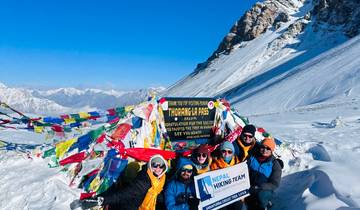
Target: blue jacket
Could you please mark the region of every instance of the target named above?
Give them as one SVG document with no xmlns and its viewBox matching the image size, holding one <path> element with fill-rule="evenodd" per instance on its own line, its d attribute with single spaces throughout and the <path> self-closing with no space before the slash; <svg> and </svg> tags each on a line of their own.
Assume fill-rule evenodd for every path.
<svg viewBox="0 0 360 210">
<path fill-rule="evenodd" d="M 176 201 L 176 197 L 182 193 L 185 193 L 189 198 L 189 196 L 196 197 L 195 194 L 195 188 L 193 180 L 193 177 L 191 178 L 191 182 L 187 183 L 185 183 L 179 179 L 180 171 L 180 169 L 185 165 L 189 165 L 187 164 L 193 165 L 192 161 L 188 159 L 184 158 L 180 158 L 177 165 L 177 171 L 175 177 L 168 183 L 166 188 L 165 191 L 165 204 L 167 209 L 170 210 L 189 210 L 190 208 L 189 204 L 186 202 L 181 204 L 177 204 Z M 193 175 L 194 176 L 195 171 L 195 167 L 193 166 L 194 168 Z"/>
<path fill-rule="evenodd" d="M 249 168 L 250 182 L 251 186 L 256 186 L 260 187 L 261 190 L 269 190 L 274 191 L 280 184 L 282 169 L 279 163 L 274 156 L 272 156 L 267 160 L 263 162 L 258 161 L 257 156 L 250 156 L 247 163 L 248 163 Z"/>
</svg>

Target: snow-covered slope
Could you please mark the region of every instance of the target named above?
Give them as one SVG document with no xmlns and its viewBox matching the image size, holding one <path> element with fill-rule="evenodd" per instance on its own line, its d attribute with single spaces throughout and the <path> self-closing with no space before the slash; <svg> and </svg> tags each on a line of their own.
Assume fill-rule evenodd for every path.
<svg viewBox="0 0 360 210">
<path fill-rule="evenodd" d="M 277 152 L 285 164 L 281 184 L 276 193 L 273 210 L 360 210 L 360 178 L 359 174 L 360 168 L 358 161 L 360 157 L 360 142 L 357 138 L 360 134 L 360 101 L 355 101 L 351 104 L 335 104 L 331 106 L 314 109 L 310 107 L 299 110 L 293 110 L 286 112 L 273 113 L 255 116 L 248 116 L 251 122 L 263 127 L 283 142 L 282 146 L 278 148 Z M 69 209 L 70 203 L 79 197 L 79 190 L 68 186 L 69 181 L 65 174 L 61 172 L 56 168 L 48 168 L 47 161 L 39 158 L 30 159 L 18 153 L 0 151 L 0 191 L 5 193 L 0 193 L 0 209 L 28 210 L 43 209 L 53 210 L 60 209 Z M 38 144 L 46 141 L 45 136 L 22 130 L 0 130 L 0 139 L 18 143 Z M 336 123 L 331 123 L 334 119 Z"/>
<path fill-rule="evenodd" d="M 210 57 L 208 61 L 202 64 L 191 74 L 167 89 L 164 95 L 175 96 L 206 96 L 225 97 L 237 107 L 247 113 L 255 112 L 259 113 L 289 109 L 306 105 L 314 104 L 328 100 L 342 100 L 344 96 L 353 97 L 357 95 L 358 86 L 351 87 L 359 77 L 357 65 L 360 62 L 356 59 L 359 51 L 357 38 L 348 42 L 350 31 L 355 31 L 360 23 L 358 3 L 347 1 L 338 2 L 333 0 L 326 1 L 320 0 L 313 1 L 281 0 L 275 0 L 257 4 L 238 21 L 221 43 L 218 50 Z M 280 85 L 280 83 L 288 77 L 293 79 L 285 85 Z M 270 94 L 270 88 L 276 88 L 274 92 Z M 269 93 L 272 97 L 263 97 Z M 324 68 L 319 73 L 319 66 Z M 251 109 L 256 104 L 257 109 Z M 350 34 L 353 36 L 359 32 Z"/>
<path fill-rule="evenodd" d="M 333 104 L 352 103 L 355 101 L 360 101 L 360 61 L 359 57 L 360 47 L 360 36 L 353 38 L 341 45 L 318 56 L 313 58 L 306 62 L 293 68 L 285 68 L 281 66 L 273 69 L 223 94 L 227 98 L 231 101 L 234 106 L 243 113 L 265 113 L 282 111 L 307 106 L 317 107 L 324 106 L 330 106 Z"/>
</svg>

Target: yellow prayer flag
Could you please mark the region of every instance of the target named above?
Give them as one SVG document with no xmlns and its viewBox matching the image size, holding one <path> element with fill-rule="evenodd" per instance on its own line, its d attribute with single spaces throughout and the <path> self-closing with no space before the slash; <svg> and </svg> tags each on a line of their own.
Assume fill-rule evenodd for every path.
<svg viewBox="0 0 360 210">
<path fill-rule="evenodd" d="M 77 121 L 73 118 L 68 118 L 63 120 L 66 122 L 64 123 L 69 124 L 74 123 Z"/>
<path fill-rule="evenodd" d="M 62 142 L 57 144 L 56 147 L 55 152 L 56 150 L 56 156 L 57 158 L 61 158 L 71 146 L 73 144 L 76 142 L 78 138 L 73 138 L 68 140 L 64 142 Z"/>
<path fill-rule="evenodd" d="M 134 106 L 132 105 L 128 106 L 125 106 L 125 112 L 129 112 L 134 109 Z"/>
<path fill-rule="evenodd" d="M 99 175 L 98 174 L 90 184 L 89 189 L 94 192 L 96 192 L 100 186 L 101 183 Z"/>
<path fill-rule="evenodd" d="M 80 117 L 81 118 L 85 118 L 86 119 L 90 117 L 91 115 L 89 113 L 85 112 L 80 112 L 78 113 Z"/>
<path fill-rule="evenodd" d="M 35 133 L 42 133 L 44 129 L 44 127 L 42 126 L 38 126 L 34 125 L 34 129 Z"/>
</svg>

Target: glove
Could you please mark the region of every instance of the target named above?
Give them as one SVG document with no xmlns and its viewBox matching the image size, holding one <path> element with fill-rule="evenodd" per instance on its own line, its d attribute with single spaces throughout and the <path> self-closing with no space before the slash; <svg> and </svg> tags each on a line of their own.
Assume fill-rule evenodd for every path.
<svg viewBox="0 0 360 210">
<path fill-rule="evenodd" d="M 187 202 L 191 210 L 194 209 L 198 209 L 198 207 L 200 200 L 195 197 L 191 196 L 189 197 Z"/>
<path fill-rule="evenodd" d="M 184 193 L 179 193 L 181 194 L 177 195 L 175 199 L 176 205 L 182 204 L 187 202 L 187 195 Z"/>
<path fill-rule="evenodd" d="M 251 195 L 256 194 L 260 191 L 260 187 L 258 186 L 252 186 L 249 188 L 249 192 Z"/>
<path fill-rule="evenodd" d="M 82 209 L 83 210 L 93 208 L 91 207 L 101 206 L 104 200 L 104 198 L 102 197 L 98 197 L 96 198 L 92 198 L 81 200 L 75 200 L 70 204 L 70 208 L 73 210 L 78 210 Z"/>
</svg>

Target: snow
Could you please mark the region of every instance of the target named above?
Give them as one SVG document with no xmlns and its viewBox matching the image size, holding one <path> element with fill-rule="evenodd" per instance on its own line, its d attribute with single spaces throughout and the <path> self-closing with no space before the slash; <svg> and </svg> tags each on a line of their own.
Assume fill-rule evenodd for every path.
<svg viewBox="0 0 360 210">
<path fill-rule="evenodd" d="M 10 106 L 23 112 L 44 115 L 55 115 L 58 113 L 75 113 L 81 111 L 85 111 L 104 110 L 117 107 L 137 104 L 145 100 L 149 92 L 160 92 L 165 89 L 162 87 L 157 87 L 128 91 L 113 90 L 113 89 L 108 90 L 94 89 L 88 88 L 84 90 L 70 87 L 71 88 L 61 88 L 46 90 L 39 90 L 27 88 L 16 88 L 8 87 L 0 83 L 0 101 L 7 103 Z"/>
<path fill-rule="evenodd" d="M 285 164 L 281 186 L 276 192 L 275 205 L 272 210 L 288 209 L 295 210 L 303 210 L 360 209 L 360 175 L 360 165 L 357 161 L 360 157 L 360 141 L 358 137 L 360 133 L 360 102 L 356 101 L 352 103 L 338 104 L 314 108 L 310 106 L 295 110 L 257 115 L 248 115 L 250 121 L 256 125 L 263 127 L 284 143 L 275 151 L 280 155 Z M 9 192 L 0 194 L 0 209 L 68 209 L 71 202 L 79 196 L 80 191 L 68 186 L 66 175 L 55 168 L 49 168 L 46 160 L 39 158 L 28 159 L 27 157 L 11 152 L 0 152 L 0 192 Z M 0 130 L 0 139 L 20 143 L 38 144 L 47 141 L 44 136 L 27 131 Z M 336 126 L 317 126 L 315 122 L 327 125 L 332 124 Z M 334 120 L 338 123 L 330 123 Z"/>
<path fill-rule="evenodd" d="M 309 26 L 299 37 L 289 37 L 281 40 L 281 35 L 291 23 L 299 21 L 300 14 L 293 10 L 291 21 L 275 31 L 270 30 L 255 40 L 242 44 L 229 55 L 223 55 L 202 72 L 190 75 L 168 89 L 167 94 L 173 96 L 225 96 L 240 115 L 247 116 L 252 123 L 264 128 L 283 143 L 276 151 L 285 164 L 281 184 L 276 193 L 273 210 L 360 210 L 360 138 L 360 59 L 358 58 L 360 50 L 360 35 L 349 40 L 337 32 L 325 34 L 314 33 Z M 79 197 L 80 191 L 69 186 L 66 175 L 54 168 L 49 168 L 46 160 L 39 158 L 30 159 L 18 153 L 0 151 L 0 192 L 0 209 L 69 209 L 70 202 Z M 48 143 L 43 135 L 21 130 L 5 130 L 0 127 L 0 140 L 31 144 Z M 25 98 L 31 97 L 32 92 L 9 88 L 0 83 L 0 100 L 4 100 L 4 95 L 14 92 L 10 98 L 17 96 L 14 100 L 23 105 L 29 103 Z M 307 6 L 299 12 L 307 13 Z M 136 91 L 129 96 L 140 95 Z"/>
<path fill-rule="evenodd" d="M 47 167 L 47 160 L 37 158 L 32 160 L 27 159 L 12 152 L 8 152 L 8 153 L 0 155 L 1 158 L 0 163 L 1 164 L 0 171 L 1 176 L 0 181 L 0 188 L 2 192 L 0 199 L 0 209 L 50 209 L 69 209 L 69 203 L 78 197 L 80 192 L 79 190 L 72 189 L 68 186 L 67 181 L 64 176 L 59 173 L 58 169 L 52 169 Z"/>
<path fill-rule="evenodd" d="M 292 153 L 283 148 L 278 149 L 285 163 L 281 185 L 277 192 L 277 205 L 275 209 L 314 210 L 337 209 L 341 207 L 359 209 L 360 205 L 360 176 L 357 175 L 360 171 L 360 166 L 357 161 L 360 157 L 360 141 L 358 137 L 360 133 L 360 112 L 358 111 L 360 107 L 360 102 L 349 104 L 339 104 L 332 106 L 313 109 L 310 107 L 305 107 L 301 110 L 296 110 L 260 115 L 248 116 L 257 125 L 261 125 L 283 142 L 285 142 L 286 147 L 291 148 Z M 332 123 L 330 122 L 338 117 L 343 122 L 333 128 L 313 126 L 313 122 Z"/>
</svg>

